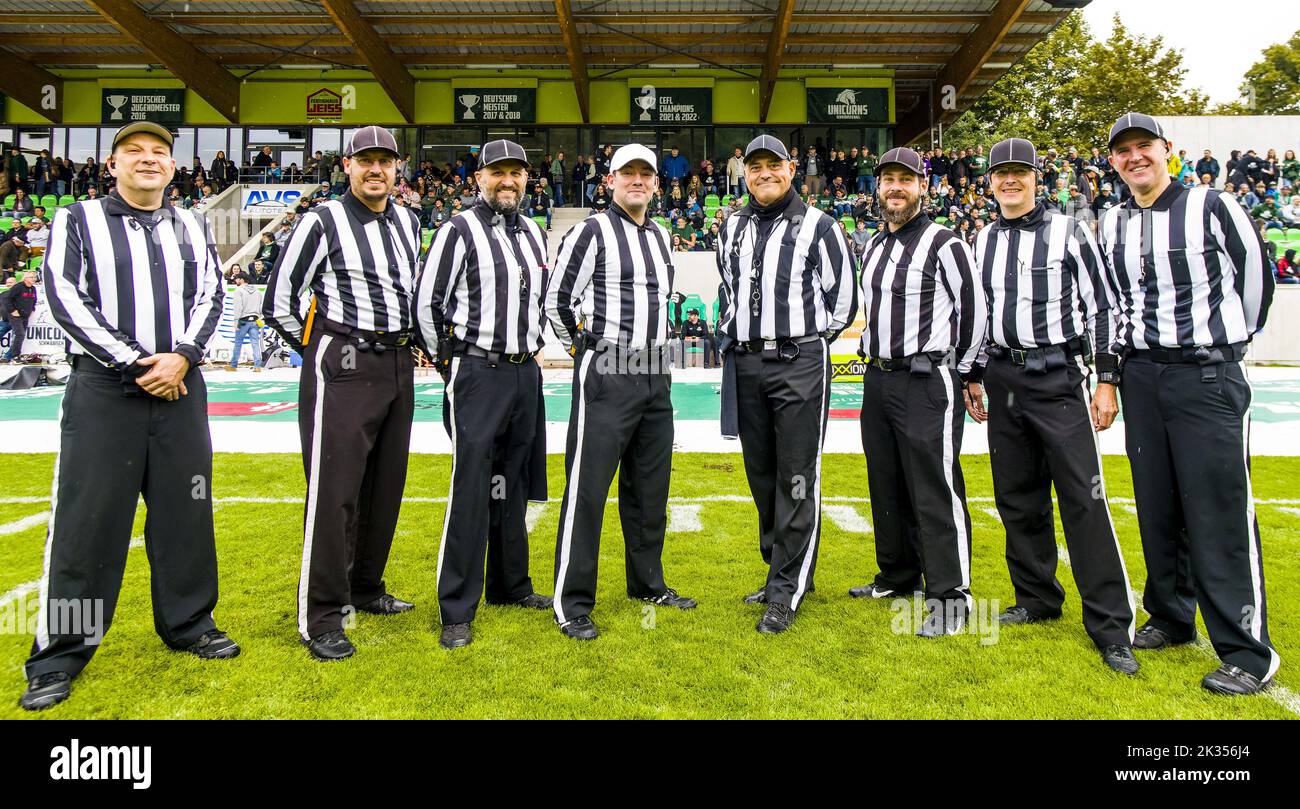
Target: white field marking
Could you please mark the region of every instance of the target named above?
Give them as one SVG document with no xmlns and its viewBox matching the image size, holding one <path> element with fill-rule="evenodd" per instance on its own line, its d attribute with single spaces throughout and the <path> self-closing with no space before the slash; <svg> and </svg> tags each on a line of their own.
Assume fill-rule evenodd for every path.
<svg viewBox="0 0 1300 809">
<path fill-rule="evenodd" d="M 214 504 L 231 503 L 274 504 L 301 504 L 304 497 L 255 497 L 233 496 L 214 498 Z M 710 495 L 691 497 L 670 497 L 668 503 L 673 504 L 686 504 L 719 502 L 752 503 L 752 497 L 747 495 Z M 18 504 L 47 503 L 49 497 L 0 497 L 0 504 Z M 822 498 L 824 503 L 870 503 L 870 498 L 850 496 L 826 496 Z M 1256 498 L 1254 502 L 1258 505 L 1287 506 L 1300 506 L 1300 499 L 1264 499 Z M 404 497 L 402 502 L 417 504 L 446 504 L 446 497 Z M 969 503 L 995 503 L 994 497 L 966 497 Z M 1112 498 L 1108 502 L 1128 506 L 1135 502 L 1130 498 Z M 617 503 L 618 497 L 611 497 L 606 502 Z"/>
<path fill-rule="evenodd" d="M 825 516 L 835 524 L 841 530 L 851 533 L 873 533 L 873 528 L 870 522 L 853 506 L 841 505 L 823 505 L 822 510 Z"/>
<path fill-rule="evenodd" d="M 1067 549 L 1062 543 L 1057 543 L 1058 557 L 1059 561 L 1063 562 L 1067 567 L 1071 567 L 1071 560 Z"/>
<path fill-rule="evenodd" d="M 1126 504 L 1122 506 L 1124 510 L 1136 517 L 1138 513 L 1135 505 L 1130 504 Z"/>
<path fill-rule="evenodd" d="M 547 508 L 548 503 L 534 503 L 530 502 L 527 506 L 526 517 L 526 531 L 531 533 Z"/>
<path fill-rule="evenodd" d="M 47 524 L 50 516 L 50 512 L 46 511 L 27 516 L 15 521 L 3 524 L 0 524 L 0 535 L 7 535 L 21 532 L 40 525 Z"/>
<path fill-rule="evenodd" d="M 697 504 L 678 504 L 669 506 L 668 511 L 669 519 L 667 529 L 667 533 L 698 532 L 704 530 L 699 516 L 703 505 Z"/>
<path fill-rule="evenodd" d="M 38 579 L 30 582 L 21 583 L 0 596 L 0 609 L 12 602 L 17 602 L 31 593 L 37 591 L 40 583 Z"/>
<path fill-rule="evenodd" d="M 1290 507 L 1278 507 L 1278 510 L 1297 516 L 1300 516 L 1300 508 Z"/>
<path fill-rule="evenodd" d="M 49 503 L 51 497 L 47 496 L 35 496 L 13 497 L 0 498 L 0 503 L 11 504 Z"/>
<path fill-rule="evenodd" d="M 995 507 L 986 507 L 981 509 L 984 513 L 992 518 L 1000 524 L 1003 522 L 999 512 Z"/>
</svg>

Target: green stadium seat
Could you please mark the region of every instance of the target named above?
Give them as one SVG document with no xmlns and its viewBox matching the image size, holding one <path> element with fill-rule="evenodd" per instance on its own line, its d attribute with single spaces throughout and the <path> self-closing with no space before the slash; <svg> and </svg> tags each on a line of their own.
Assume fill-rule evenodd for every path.
<svg viewBox="0 0 1300 809">
<path fill-rule="evenodd" d="M 935 223 L 946 226 L 948 223 L 948 218 L 940 216 L 935 218 Z"/>
<path fill-rule="evenodd" d="M 748 194 L 742 196 L 739 201 L 741 206 L 747 205 L 749 201 Z"/>
<path fill-rule="evenodd" d="M 704 211 L 706 219 L 706 222 L 711 221 L 715 216 L 717 211 L 721 208 L 718 206 L 714 206 L 710 207 L 706 206 Z"/>
<path fill-rule="evenodd" d="M 708 194 L 705 198 L 704 203 L 706 207 L 713 207 L 715 208 L 720 207 L 721 203 L 720 198 L 715 194 Z"/>
<path fill-rule="evenodd" d="M 667 229 L 671 229 L 669 225 L 668 221 L 665 217 L 659 216 L 661 217 L 653 217 L 653 221 L 659 224 Z"/>
<path fill-rule="evenodd" d="M 76 199 L 79 201 L 83 201 L 89 199 L 89 195 L 83 194 Z"/>
<path fill-rule="evenodd" d="M 8 231 L 13 225 L 13 219 L 9 217 L 0 218 L 0 231 Z"/>
<path fill-rule="evenodd" d="M 536 215 L 531 217 L 534 222 L 536 223 L 544 230 L 547 226 L 546 215 Z"/>
<path fill-rule="evenodd" d="M 60 196 L 58 202 L 58 206 L 61 207 L 69 205 L 74 204 L 75 200 L 73 196 L 67 194 Z"/>
<path fill-rule="evenodd" d="M 3 210 L 13 211 L 16 203 L 16 194 L 10 194 L 5 196 L 3 202 Z"/>
<path fill-rule="evenodd" d="M 47 212 L 59 206 L 58 197 L 51 194 L 46 194 L 40 198 L 40 205 L 46 208 Z"/>
<path fill-rule="evenodd" d="M 712 316 L 709 322 L 711 329 L 716 324 L 720 316 L 721 306 L 721 299 L 720 297 L 716 299 L 712 309 Z"/>
<path fill-rule="evenodd" d="M 721 205 L 725 206 L 729 205 L 734 196 L 730 194 L 722 195 L 721 201 Z"/>
<path fill-rule="evenodd" d="M 28 264 L 28 270 L 31 271 L 40 272 L 43 262 L 43 256 L 34 256 L 29 259 Z"/>
<path fill-rule="evenodd" d="M 28 224 L 34 217 L 30 216 L 23 216 L 20 220 L 24 225 Z"/>
<path fill-rule="evenodd" d="M 700 311 L 702 317 L 708 311 L 701 298 L 697 293 L 687 294 L 681 306 L 681 313 L 684 321 L 690 309 L 696 309 Z"/>
<path fill-rule="evenodd" d="M 1286 235 L 1284 231 L 1270 228 L 1265 233 L 1267 239 L 1274 242 L 1280 242 L 1287 241 Z"/>
<path fill-rule="evenodd" d="M 856 230 L 856 222 L 852 216 L 842 216 L 841 219 L 842 224 L 850 231 Z"/>
</svg>

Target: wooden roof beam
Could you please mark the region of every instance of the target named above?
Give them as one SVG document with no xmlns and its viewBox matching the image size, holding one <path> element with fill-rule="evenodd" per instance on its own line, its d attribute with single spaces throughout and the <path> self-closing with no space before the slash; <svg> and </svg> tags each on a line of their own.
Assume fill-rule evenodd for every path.
<svg viewBox="0 0 1300 809">
<path fill-rule="evenodd" d="M 760 77 L 760 107 L 759 114 L 760 122 L 766 122 L 776 82 L 781 66 L 793 17 L 793 0 L 780 0 L 767 46 L 767 50 Z"/>
<path fill-rule="evenodd" d="M 408 123 L 415 121 L 415 80 L 389 46 L 370 24 L 363 19 L 351 0 L 322 0 L 322 4 L 338 28 L 351 43 L 391 100 L 404 120 Z"/>
</svg>

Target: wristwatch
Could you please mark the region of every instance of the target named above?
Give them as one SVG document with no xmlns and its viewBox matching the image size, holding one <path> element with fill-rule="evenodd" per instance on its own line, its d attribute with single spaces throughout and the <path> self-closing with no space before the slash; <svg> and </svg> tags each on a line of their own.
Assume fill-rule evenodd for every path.
<svg viewBox="0 0 1300 809">
<path fill-rule="evenodd" d="M 1098 384 L 1104 384 L 1119 385 L 1121 381 L 1122 376 L 1120 372 L 1116 370 L 1111 370 L 1107 371 L 1102 371 L 1097 374 Z"/>
</svg>

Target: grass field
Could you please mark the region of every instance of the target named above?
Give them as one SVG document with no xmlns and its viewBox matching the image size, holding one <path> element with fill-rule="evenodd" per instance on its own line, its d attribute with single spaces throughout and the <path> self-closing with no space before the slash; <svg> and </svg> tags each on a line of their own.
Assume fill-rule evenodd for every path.
<svg viewBox="0 0 1300 809">
<path fill-rule="evenodd" d="M 701 530 L 670 532 L 664 557 L 669 585 L 701 601 L 693 612 L 659 609 L 648 622 L 641 604 L 624 597 L 621 538 L 614 503 L 607 510 L 595 619 L 603 634 L 592 644 L 562 638 L 548 613 L 487 606 L 479 609 L 473 646 L 450 653 L 437 647 L 435 569 L 444 506 L 436 501 L 405 504 L 389 567 L 389 590 L 418 603 L 414 612 L 387 618 L 363 615 L 350 634 L 360 651 L 350 662 L 324 665 L 312 661 L 297 640 L 294 598 L 300 558 L 302 470 L 296 455 L 220 455 L 215 462 L 216 521 L 222 596 L 215 618 L 245 650 L 233 661 L 207 662 L 165 649 L 154 633 L 149 605 L 148 565 L 143 550 L 132 550 L 116 622 L 96 657 L 74 684 L 72 700 L 38 716 L 47 718 L 629 717 L 1020 718 L 1295 718 L 1300 702 L 1285 686 L 1294 681 L 1300 646 L 1300 511 L 1292 504 L 1260 504 L 1272 637 L 1284 661 L 1273 697 L 1226 699 L 1203 693 L 1198 681 L 1218 664 L 1204 647 L 1139 654 L 1142 672 L 1132 680 L 1105 670 L 1079 622 L 1078 595 L 1065 565 L 1059 571 L 1068 594 L 1063 620 L 1046 626 L 1004 629 L 992 645 L 973 634 L 934 641 L 891 632 L 891 606 L 853 600 L 844 591 L 875 573 L 871 533 L 826 520 L 813 595 L 806 598 L 792 632 L 762 637 L 752 629 L 762 610 L 738 600 L 763 581 L 753 504 L 719 498 L 748 495 L 739 455 L 676 455 L 672 497 L 697 499 Z M 993 515 L 988 457 L 964 456 L 974 524 L 973 595 L 1012 603 L 1000 523 Z M 0 534 L 0 593 L 10 593 L 41 576 L 44 524 Z M 1132 496 L 1126 459 L 1106 457 L 1108 485 L 1132 583 L 1140 589 L 1145 576 L 1134 514 L 1121 501 Z M 551 455 L 551 500 L 532 531 L 532 570 L 537 591 L 551 593 L 554 539 L 563 484 L 562 458 Z M 16 705 L 30 635 L 0 635 L 0 719 L 27 716 Z M 7 456 L 5 497 L 48 497 L 53 455 Z M 856 455 L 825 456 L 825 496 L 866 498 L 864 461 Z M 1292 498 L 1297 459 L 1261 458 L 1254 460 L 1255 494 L 1261 500 Z M 445 498 L 449 457 L 412 455 L 407 497 Z M 47 507 L 38 502 L 8 503 L 0 522 L 10 525 Z M 222 501 L 236 497 L 292 499 L 281 504 Z M 871 518 L 867 502 L 839 502 L 861 516 Z M 143 507 L 134 534 L 143 530 Z"/>
</svg>

